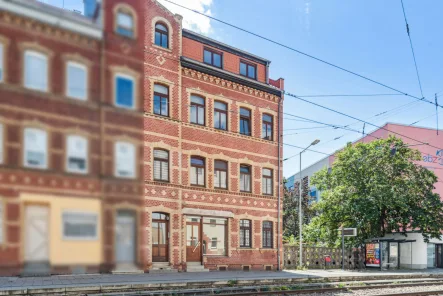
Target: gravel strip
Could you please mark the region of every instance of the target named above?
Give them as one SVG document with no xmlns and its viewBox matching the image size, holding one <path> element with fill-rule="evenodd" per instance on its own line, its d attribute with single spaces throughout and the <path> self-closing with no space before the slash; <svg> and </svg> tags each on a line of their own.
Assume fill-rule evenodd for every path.
<svg viewBox="0 0 443 296">
<path fill-rule="evenodd" d="M 371 296 L 388 294 L 395 293 L 408 293 L 412 292 L 435 291 L 443 291 L 443 286 L 443 285 L 437 285 L 433 286 L 410 287 L 394 288 L 374 289 L 362 290 L 350 291 L 338 292 L 320 293 L 302 294 L 305 296 L 349 296 L 353 295 L 358 296 L 364 296 L 371 295 Z M 441 293 L 435 295 L 443 295 L 443 292 Z"/>
</svg>

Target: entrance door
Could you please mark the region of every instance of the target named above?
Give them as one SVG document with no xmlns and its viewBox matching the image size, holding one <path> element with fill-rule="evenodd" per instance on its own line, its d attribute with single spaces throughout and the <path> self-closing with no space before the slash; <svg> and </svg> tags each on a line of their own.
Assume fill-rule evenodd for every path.
<svg viewBox="0 0 443 296">
<path fill-rule="evenodd" d="M 169 217 L 167 214 L 159 213 L 153 213 L 152 216 L 152 262 L 168 262 L 168 257 L 169 251 L 168 247 L 169 243 Z"/>
<path fill-rule="evenodd" d="M 436 248 L 437 266 L 439 268 L 443 268 L 443 245 L 441 244 L 436 244 Z"/>
<path fill-rule="evenodd" d="M 186 238 L 186 252 L 187 250 L 186 256 L 187 262 L 201 262 L 202 253 L 201 234 L 201 217 L 187 217 Z"/>
<path fill-rule="evenodd" d="M 48 221 L 49 217 L 49 211 L 48 207 L 44 206 L 31 205 L 26 207 L 25 214 L 25 252 L 24 256 L 26 262 L 45 262 L 49 261 L 49 225 Z"/>
<path fill-rule="evenodd" d="M 135 259 L 135 251 L 136 247 L 135 240 L 135 228 L 136 230 L 135 221 L 135 216 L 133 212 L 129 211 L 118 211 L 116 218 L 115 244 L 116 248 L 116 263 L 134 263 Z"/>
</svg>

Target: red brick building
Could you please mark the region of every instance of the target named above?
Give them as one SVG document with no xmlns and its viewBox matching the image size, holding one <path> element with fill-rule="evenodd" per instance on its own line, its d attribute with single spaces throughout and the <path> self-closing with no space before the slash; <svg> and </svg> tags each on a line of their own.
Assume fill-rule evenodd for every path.
<svg viewBox="0 0 443 296">
<path fill-rule="evenodd" d="M 282 120 L 281 116 L 283 80 L 271 80 L 268 74 L 270 61 L 181 28 L 182 16 L 174 15 L 154 0 L 85 0 L 85 16 L 30 0 L 0 0 L 0 275 L 101 272 L 162 269 L 191 270 L 277 269 L 278 249 L 281 245 L 281 224 L 279 219 L 280 167 Z"/>
<path fill-rule="evenodd" d="M 89 17 L 56 8 L 36 1 L 20 0 L 1 1 L 0 8 L 0 275 L 47 273 L 64 273 L 109 271 L 120 267 L 121 263 L 133 263 L 143 269 L 147 252 L 139 246 L 144 234 L 143 185 L 143 56 L 144 30 L 143 14 L 135 15 L 143 10 L 141 1 L 107 0 L 100 6 L 89 11 Z"/>
<path fill-rule="evenodd" d="M 182 28 L 181 16 L 173 14 L 154 0 L 146 2 L 145 30 L 144 157 L 145 200 L 147 240 L 144 245 L 147 255 L 148 269 L 174 268 L 180 270 L 257 270 L 276 269 L 278 265 L 278 248 L 281 244 L 281 224 L 278 217 L 279 193 L 279 138 L 282 128 L 281 112 L 283 79 L 272 81 L 268 75 L 270 61 Z"/>
</svg>

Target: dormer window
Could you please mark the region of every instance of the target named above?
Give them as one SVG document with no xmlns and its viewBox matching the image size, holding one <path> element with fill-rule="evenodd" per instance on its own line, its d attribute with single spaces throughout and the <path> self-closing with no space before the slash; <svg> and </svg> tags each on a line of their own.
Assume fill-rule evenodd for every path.
<svg viewBox="0 0 443 296">
<path fill-rule="evenodd" d="M 134 36 L 134 20 L 132 14 L 125 12 L 119 11 L 117 14 L 117 33 L 124 36 L 133 38 Z"/>
<path fill-rule="evenodd" d="M 257 79 L 257 76 L 256 65 L 251 64 L 244 61 L 240 61 L 240 74 L 243 76 L 245 76 L 252 79 Z"/>
<path fill-rule="evenodd" d="M 169 48 L 168 31 L 167 27 L 161 23 L 157 23 L 155 26 L 155 45 L 165 48 Z"/>
<path fill-rule="evenodd" d="M 204 63 L 220 68 L 222 68 L 222 53 L 206 48 L 204 50 Z"/>
</svg>

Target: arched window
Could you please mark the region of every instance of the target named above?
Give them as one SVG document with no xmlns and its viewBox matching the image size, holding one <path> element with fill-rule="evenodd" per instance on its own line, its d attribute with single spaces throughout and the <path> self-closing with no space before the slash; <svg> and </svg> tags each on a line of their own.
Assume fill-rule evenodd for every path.
<svg viewBox="0 0 443 296">
<path fill-rule="evenodd" d="M 127 37 L 134 38 L 135 36 L 134 17 L 130 10 L 122 8 L 118 9 L 116 16 L 116 32 L 121 35 Z"/>
<path fill-rule="evenodd" d="M 165 150 L 161 149 L 154 149 L 154 180 L 163 181 L 169 182 L 169 152 Z"/>
<path fill-rule="evenodd" d="M 156 23 L 155 28 L 155 44 L 164 48 L 169 48 L 168 31 L 167 27 L 161 23 Z"/>
</svg>

